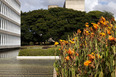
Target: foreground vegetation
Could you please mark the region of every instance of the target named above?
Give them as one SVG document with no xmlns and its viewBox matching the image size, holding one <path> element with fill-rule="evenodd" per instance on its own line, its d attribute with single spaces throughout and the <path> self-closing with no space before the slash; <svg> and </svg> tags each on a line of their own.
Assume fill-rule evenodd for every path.
<svg viewBox="0 0 116 77">
<path fill-rule="evenodd" d="M 57 48 L 52 45 L 48 45 L 50 46 L 23 46 L 19 53 L 19 56 L 58 56 L 59 55 L 58 48 L 60 47 L 57 47 Z"/>
<path fill-rule="evenodd" d="M 92 22 L 97 23 L 97 22 L 101 16 L 103 16 L 108 19 L 110 19 L 114 16 L 111 13 L 98 11 L 92 11 L 88 13 L 79 11 L 71 10 L 73 9 L 59 8 L 50 8 L 52 9 L 44 10 L 36 10 L 28 12 L 25 12 L 21 14 L 21 32 L 22 32 L 21 34 L 22 38 L 21 36 L 22 45 L 37 44 L 39 44 L 39 42 L 45 42 L 50 38 L 52 37 L 54 40 L 65 39 L 67 39 L 68 34 L 69 35 L 71 36 L 73 33 L 74 32 L 78 29 L 84 30 L 83 29 L 86 27 L 84 26 L 87 21 L 91 26 L 90 22 L 91 23 Z"/>
<path fill-rule="evenodd" d="M 83 32 L 79 29 L 78 28 L 77 33 L 75 33 L 74 32 L 73 37 L 69 37 L 67 41 L 65 40 L 60 40 L 60 43 L 61 47 L 59 53 L 60 51 L 61 60 L 59 60 L 53 65 L 55 65 L 58 77 L 116 77 L 116 42 L 116 24 L 114 23 L 114 19 L 108 21 L 103 17 L 102 16 L 98 23 L 90 23 L 94 26 L 91 27 L 90 28 L 88 23 L 85 24 L 86 28 L 83 31 Z M 58 44 L 57 42 L 56 45 Z"/>
</svg>

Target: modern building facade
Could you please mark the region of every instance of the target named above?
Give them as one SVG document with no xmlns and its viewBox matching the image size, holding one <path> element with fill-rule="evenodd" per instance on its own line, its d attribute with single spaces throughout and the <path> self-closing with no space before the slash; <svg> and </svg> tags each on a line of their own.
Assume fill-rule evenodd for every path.
<svg viewBox="0 0 116 77">
<path fill-rule="evenodd" d="M 20 32 L 21 34 L 20 29 L 20 21 L 21 23 L 20 18 L 20 4 L 19 0 L 0 0 L 0 49 L 5 48 L 11 48 L 20 47 Z"/>
<path fill-rule="evenodd" d="M 67 8 L 75 10 L 84 11 L 85 11 L 85 0 L 65 0 L 64 8 Z"/>
</svg>

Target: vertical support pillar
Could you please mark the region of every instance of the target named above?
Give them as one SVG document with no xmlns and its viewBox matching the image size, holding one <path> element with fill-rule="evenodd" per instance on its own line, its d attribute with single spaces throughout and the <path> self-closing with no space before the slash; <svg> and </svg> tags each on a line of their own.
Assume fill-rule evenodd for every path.
<svg viewBox="0 0 116 77">
<path fill-rule="evenodd" d="M 4 33 L 3 35 L 3 47 L 4 45 Z"/>
<path fill-rule="evenodd" d="M 1 35 L 1 47 L 2 45 L 2 33 Z"/>
</svg>

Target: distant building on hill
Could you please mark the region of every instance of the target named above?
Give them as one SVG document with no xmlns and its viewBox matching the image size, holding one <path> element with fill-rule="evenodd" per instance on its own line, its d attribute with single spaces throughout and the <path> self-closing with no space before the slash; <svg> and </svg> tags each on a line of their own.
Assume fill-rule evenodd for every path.
<svg viewBox="0 0 116 77">
<path fill-rule="evenodd" d="M 48 9 L 52 8 L 56 8 L 60 6 L 56 5 L 48 5 Z"/>
<path fill-rule="evenodd" d="M 11 48 L 20 47 L 20 42 L 21 40 L 20 37 L 21 39 L 20 34 L 21 34 L 20 31 L 20 4 L 19 0 L 0 0 L 0 49 L 5 48 Z"/>
<path fill-rule="evenodd" d="M 85 11 L 85 0 L 65 0 L 64 7 L 65 8 L 73 9 L 74 10 Z"/>
</svg>

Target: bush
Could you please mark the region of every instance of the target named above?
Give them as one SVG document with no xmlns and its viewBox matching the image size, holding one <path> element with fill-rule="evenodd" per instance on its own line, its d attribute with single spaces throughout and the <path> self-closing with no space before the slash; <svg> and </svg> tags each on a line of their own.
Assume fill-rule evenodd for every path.
<svg viewBox="0 0 116 77">
<path fill-rule="evenodd" d="M 22 42 L 21 45 L 28 45 L 28 43 L 26 42 Z"/>
<path fill-rule="evenodd" d="M 39 45 L 39 42 L 36 42 L 35 45 Z"/>
<path fill-rule="evenodd" d="M 27 49 L 21 49 L 19 53 L 19 56 L 58 56 L 59 55 L 58 48 L 53 48 L 55 47 L 50 48 L 52 47 L 45 49 L 41 49 L 44 47 L 40 46 L 41 47 L 30 46 L 32 47 L 27 47 Z"/>
<path fill-rule="evenodd" d="M 29 45 L 34 45 L 34 43 L 32 42 L 30 42 Z"/>
<path fill-rule="evenodd" d="M 58 74 L 58 77 L 93 77 L 115 77 L 116 67 L 116 23 L 115 25 L 114 20 L 108 21 L 103 17 L 101 17 L 101 18 L 97 24 L 96 23 L 92 23 L 93 27 L 89 27 L 88 23 L 85 24 L 86 28 L 82 31 L 84 32 L 82 34 L 80 30 L 77 30 L 77 33 L 74 33 L 74 35 L 71 39 L 71 36 L 68 41 L 62 40 L 60 40 L 61 48 L 60 52 L 61 60 L 55 62 L 55 66 Z"/>
</svg>

